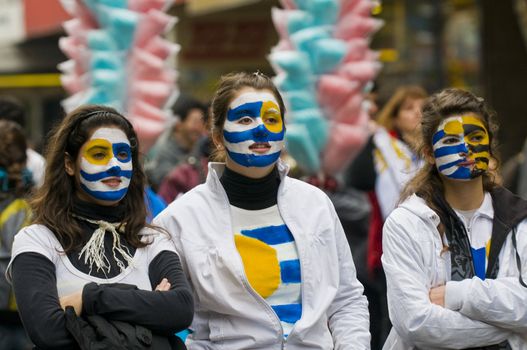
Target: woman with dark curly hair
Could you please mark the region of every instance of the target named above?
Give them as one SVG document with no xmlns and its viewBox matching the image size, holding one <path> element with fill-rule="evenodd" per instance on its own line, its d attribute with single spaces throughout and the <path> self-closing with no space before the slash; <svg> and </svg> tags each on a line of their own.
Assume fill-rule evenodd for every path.
<svg viewBox="0 0 527 350">
<path fill-rule="evenodd" d="M 49 142 L 44 183 L 33 200 L 34 223 L 16 234 L 8 276 L 12 282 L 21 317 L 28 334 L 38 348 L 71 349 L 91 341 L 83 338 L 87 334 L 70 325 L 71 313 L 68 319 L 68 306 L 72 306 L 76 314 L 92 322 L 96 319 L 125 322 L 141 329 L 142 341 L 161 349 L 182 348 L 173 335 L 189 325 L 193 314 L 193 301 L 175 249 L 167 234 L 160 229 L 146 224 L 146 210 L 143 196 L 145 177 L 139 162 L 137 137 L 129 121 L 113 109 L 101 106 L 84 106 L 68 114 L 54 131 Z M 123 339 L 109 337 L 111 342 L 127 347 Z M 107 344 L 107 349 L 118 345 Z"/>
<path fill-rule="evenodd" d="M 458 89 L 447 89 L 431 96 L 424 104 L 421 129 L 420 154 L 427 162 L 405 188 L 399 205 L 386 220 L 383 232 L 383 265 L 387 278 L 388 300 L 393 329 L 385 344 L 384 349 L 409 349 L 413 348 L 434 349 L 527 349 L 527 343 L 527 219 L 527 202 L 499 186 L 494 179 L 495 171 L 492 166 L 498 164 L 495 151 L 495 126 L 493 116 L 483 100 L 469 92 Z"/>
</svg>

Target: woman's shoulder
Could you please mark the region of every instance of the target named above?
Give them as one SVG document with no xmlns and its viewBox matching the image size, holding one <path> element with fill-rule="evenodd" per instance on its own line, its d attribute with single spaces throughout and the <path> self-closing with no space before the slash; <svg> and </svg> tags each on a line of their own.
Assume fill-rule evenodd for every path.
<svg viewBox="0 0 527 350">
<path fill-rule="evenodd" d="M 15 242 L 19 241 L 20 242 L 31 242 L 35 243 L 48 244 L 49 242 L 56 241 L 56 238 L 52 231 L 46 226 L 41 224 L 32 224 L 22 228 L 15 236 Z"/>
<path fill-rule="evenodd" d="M 12 260 L 18 255 L 24 253 L 39 253 L 55 263 L 55 259 L 62 250 L 62 247 L 51 230 L 44 225 L 38 224 L 33 224 L 23 228 L 15 235 L 12 250 Z"/>
<path fill-rule="evenodd" d="M 417 195 L 413 194 L 401 202 L 390 214 L 387 218 L 385 224 L 385 231 L 390 231 L 390 228 L 398 227 L 400 230 L 411 233 L 414 232 L 416 227 L 423 229 L 436 227 L 440 224 L 440 219 L 436 212 L 429 207 L 424 200 Z"/>
</svg>

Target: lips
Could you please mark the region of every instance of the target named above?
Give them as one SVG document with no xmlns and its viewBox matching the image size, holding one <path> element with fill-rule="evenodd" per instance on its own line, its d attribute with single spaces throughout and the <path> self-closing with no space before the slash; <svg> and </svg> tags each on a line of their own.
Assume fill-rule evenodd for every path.
<svg viewBox="0 0 527 350">
<path fill-rule="evenodd" d="M 107 186 L 110 187 L 115 188 L 119 187 L 122 181 L 121 180 L 119 177 L 111 177 L 113 178 L 108 178 L 101 181 L 103 183 Z"/>
<path fill-rule="evenodd" d="M 265 142 L 256 142 L 258 143 L 254 143 L 250 146 L 249 147 L 250 150 L 256 153 L 264 153 L 268 152 L 271 148 L 271 146 L 269 143 Z"/>
<path fill-rule="evenodd" d="M 459 166 L 465 166 L 463 167 L 475 165 L 475 161 L 473 160 L 466 160 L 457 164 Z"/>
</svg>

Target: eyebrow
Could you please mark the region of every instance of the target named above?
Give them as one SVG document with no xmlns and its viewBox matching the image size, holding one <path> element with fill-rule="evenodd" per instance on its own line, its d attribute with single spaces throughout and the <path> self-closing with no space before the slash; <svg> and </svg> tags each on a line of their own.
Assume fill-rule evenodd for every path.
<svg viewBox="0 0 527 350">
<path fill-rule="evenodd" d="M 479 131 L 486 132 L 486 129 L 478 125 L 474 124 L 464 124 L 463 127 L 465 134 L 469 134 L 475 132 L 475 131 Z"/>
</svg>

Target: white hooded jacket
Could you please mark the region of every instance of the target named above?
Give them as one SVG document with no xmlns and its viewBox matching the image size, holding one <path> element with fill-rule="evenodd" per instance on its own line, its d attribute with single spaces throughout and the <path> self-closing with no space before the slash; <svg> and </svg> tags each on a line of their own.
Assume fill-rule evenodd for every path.
<svg viewBox="0 0 527 350">
<path fill-rule="evenodd" d="M 188 349 L 267 349 L 334 349 L 341 350 L 370 348 L 369 319 L 367 304 L 362 285 L 357 281 L 355 268 L 344 232 L 330 200 L 321 190 L 303 182 L 287 177 L 287 167 L 279 161 L 278 168 L 281 179 L 277 201 L 281 216 L 295 238 L 301 266 L 302 292 L 302 315 L 287 338 L 284 339 L 279 319 L 267 302 L 251 287 L 245 274 L 244 266 L 234 242 L 229 201 L 219 179 L 224 168 L 224 164 L 210 163 L 206 183 L 197 187 L 176 200 L 155 218 L 154 224 L 165 228 L 172 236 L 194 291 L 196 312 L 187 343 Z"/>
<path fill-rule="evenodd" d="M 499 252 L 499 270 L 497 278 L 481 280 L 477 277 L 460 281 L 450 281 L 451 266 L 450 252 L 446 250 L 437 227 L 440 221 L 438 215 L 419 197 L 414 194 L 393 211 L 386 221 L 383 231 L 383 255 L 382 260 L 387 279 L 389 311 L 393 327 L 383 349 L 461 349 L 493 345 L 507 340 L 513 349 L 527 349 L 527 288 L 520 283 L 520 269 L 523 281 L 527 281 L 527 223 L 524 219 L 526 204 L 503 189 L 497 189 L 492 196 L 486 192 L 484 204 L 475 214 L 473 220 L 480 220 L 479 225 L 488 225 L 487 230 L 493 230 L 493 219 L 503 225 L 503 243 Z M 446 284 L 445 307 L 432 304 L 429 295 L 429 289 Z M 495 203 L 500 203 L 500 210 L 509 219 L 500 220 Z M 516 227 L 516 249 L 512 242 L 511 227 Z"/>
</svg>

